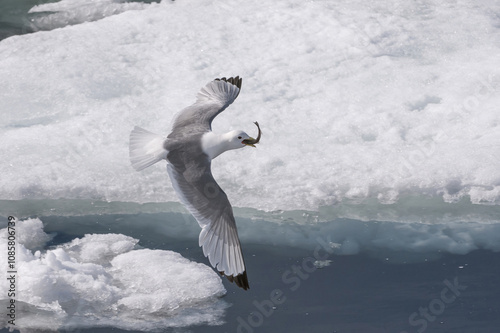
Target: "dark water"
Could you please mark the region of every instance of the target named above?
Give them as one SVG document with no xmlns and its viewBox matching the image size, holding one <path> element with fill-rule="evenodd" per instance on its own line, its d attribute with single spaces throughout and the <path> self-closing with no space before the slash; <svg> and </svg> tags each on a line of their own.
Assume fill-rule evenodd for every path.
<svg viewBox="0 0 500 333">
<path fill-rule="evenodd" d="M 0 0 L 0 40 L 16 35 L 20 35 L 37 31 L 37 28 L 30 22 L 35 15 L 45 15 L 42 13 L 29 14 L 28 11 L 35 6 L 47 3 L 58 2 L 57 0 Z M 141 2 L 146 3 L 159 2 L 159 0 L 132 0 L 127 2 Z"/>
<path fill-rule="evenodd" d="M 54 1 L 42 0 L 0 0 L 0 40 L 4 39 L 11 36 L 33 32 L 30 22 L 28 12 L 31 8 L 37 5 Z"/>
<path fill-rule="evenodd" d="M 440 259 L 403 264 L 395 264 L 363 254 L 347 256 L 334 255 L 322 250 L 316 253 L 311 249 L 273 245 L 268 242 L 244 241 L 244 250 L 251 289 L 246 292 L 223 280 L 228 293 L 224 298 L 231 306 L 226 311 L 223 326 L 197 326 L 180 329 L 168 329 L 164 332 L 344 332 L 461 332 L 465 333 L 496 332 L 500 324 L 500 254 L 482 250 L 463 255 L 440 254 Z M 165 214 L 137 214 L 69 217 L 41 217 L 47 233 L 57 233 L 50 245 L 60 244 L 87 233 L 121 233 L 140 239 L 140 245 L 148 248 L 173 250 L 192 260 L 208 264 L 197 244 L 199 228 L 196 223 L 180 224 L 159 229 L 157 224 L 165 224 Z M 318 269 L 312 265 L 312 259 L 315 255 L 332 261 L 329 266 Z M 91 328 L 77 331 L 84 332 L 131 332 L 110 328 Z M 257 221 L 253 226 L 257 228 L 261 226 Z"/>
</svg>

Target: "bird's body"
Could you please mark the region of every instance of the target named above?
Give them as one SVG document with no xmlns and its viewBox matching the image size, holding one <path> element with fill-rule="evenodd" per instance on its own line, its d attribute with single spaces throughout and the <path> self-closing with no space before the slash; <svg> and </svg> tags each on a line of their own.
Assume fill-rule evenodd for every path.
<svg viewBox="0 0 500 333">
<path fill-rule="evenodd" d="M 202 229 L 199 238 L 199 243 L 214 268 L 245 290 L 249 288 L 246 270 L 232 208 L 226 195 L 216 182 L 211 173 L 211 160 L 227 150 L 240 148 L 246 145 L 252 146 L 259 141 L 249 137 L 244 131 L 232 131 L 225 134 L 216 134 L 211 131 L 211 122 L 216 116 L 232 103 L 239 93 L 241 86 L 241 78 L 217 79 L 209 83 L 198 93 L 196 103 L 182 110 L 175 120 L 171 132 L 166 139 L 136 126 L 130 135 L 130 156 L 133 167 L 137 170 L 141 170 L 163 159 L 168 160 L 167 169 L 173 186 L 181 201 L 199 223 Z"/>
</svg>

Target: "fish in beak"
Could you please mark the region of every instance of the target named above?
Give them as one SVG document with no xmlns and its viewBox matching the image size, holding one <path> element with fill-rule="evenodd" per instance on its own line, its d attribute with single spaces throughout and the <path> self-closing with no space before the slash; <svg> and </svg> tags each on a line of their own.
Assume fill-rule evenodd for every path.
<svg viewBox="0 0 500 333">
<path fill-rule="evenodd" d="M 243 140 L 242 143 L 248 146 L 255 147 L 256 147 L 255 144 L 259 143 L 261 136 L 262 133 L 258 123 L 257 121 L 253 123 L 257 126 L 258 130 L 258 134 L 257 139 L 255 139 L 251 137 L 248 139 Z"/>
</svg>

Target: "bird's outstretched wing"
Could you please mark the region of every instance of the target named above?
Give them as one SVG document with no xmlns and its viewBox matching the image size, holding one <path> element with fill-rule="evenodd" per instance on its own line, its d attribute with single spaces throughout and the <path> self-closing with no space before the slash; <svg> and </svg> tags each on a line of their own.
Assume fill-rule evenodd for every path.
<svg viewBox="0 0 500 333">
<path fill-rule="evenodd" d="M 231 104 L 238 97 L 241 87 L 242 79 L 237 76 L 236 77 L 216 79 L 210 82 L 198 92 L 196 102 L 192 105 L 180 111 L 173 123 L 172 131 L 190 125 L 200 125 L 207 130 L 211 130 L 211 123 L 215 117 Z"/>
<path fill-rule="evenodd" d="M 241 288 L 247 290 L 249 286 L 243 257 L 232 208 L 226 195 L 216 182 L 211 173 L 209 160 L 201 165 L 195 161 L 188 161 L 179 156 L 172 152 L 169 156 L 169 163 L 167 167 L 173 186 L 182 202 L 185 206 L 196 219 L 202 228 L 199 238 L 199 245 L 202 246 L 204 255 L 207 256 L 212 266 Z M 181 160 L 188 163 L 185 165 Z"/>
</svg>

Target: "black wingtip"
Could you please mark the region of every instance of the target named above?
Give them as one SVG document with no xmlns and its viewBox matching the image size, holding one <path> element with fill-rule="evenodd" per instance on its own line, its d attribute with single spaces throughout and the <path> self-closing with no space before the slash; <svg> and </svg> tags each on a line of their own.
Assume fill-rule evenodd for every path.
<svg viewBox="0 0 500 333">
<path fill-rule="evenodd" d="M 242 78 L 241 78 L 238 76 L 234 77 L 227 78 L 225 77 L 219 78 L 214 79 L 217 81 L 222 81 L 230 83 L 234 85 L 240 89 L 241 91 Z"/>
<path fill-rule="evenodd" d="M 233 282 L 239 287 L 245 290 L 246 290 L 250 289 L 246 271 L 243 272 L 243 273 L 236 276 L 229 276 L 224 274 L 224 272 L 219 272 L 222 276 L 226 276 L 229 281 L 233 283 Z"/>
</svg>

